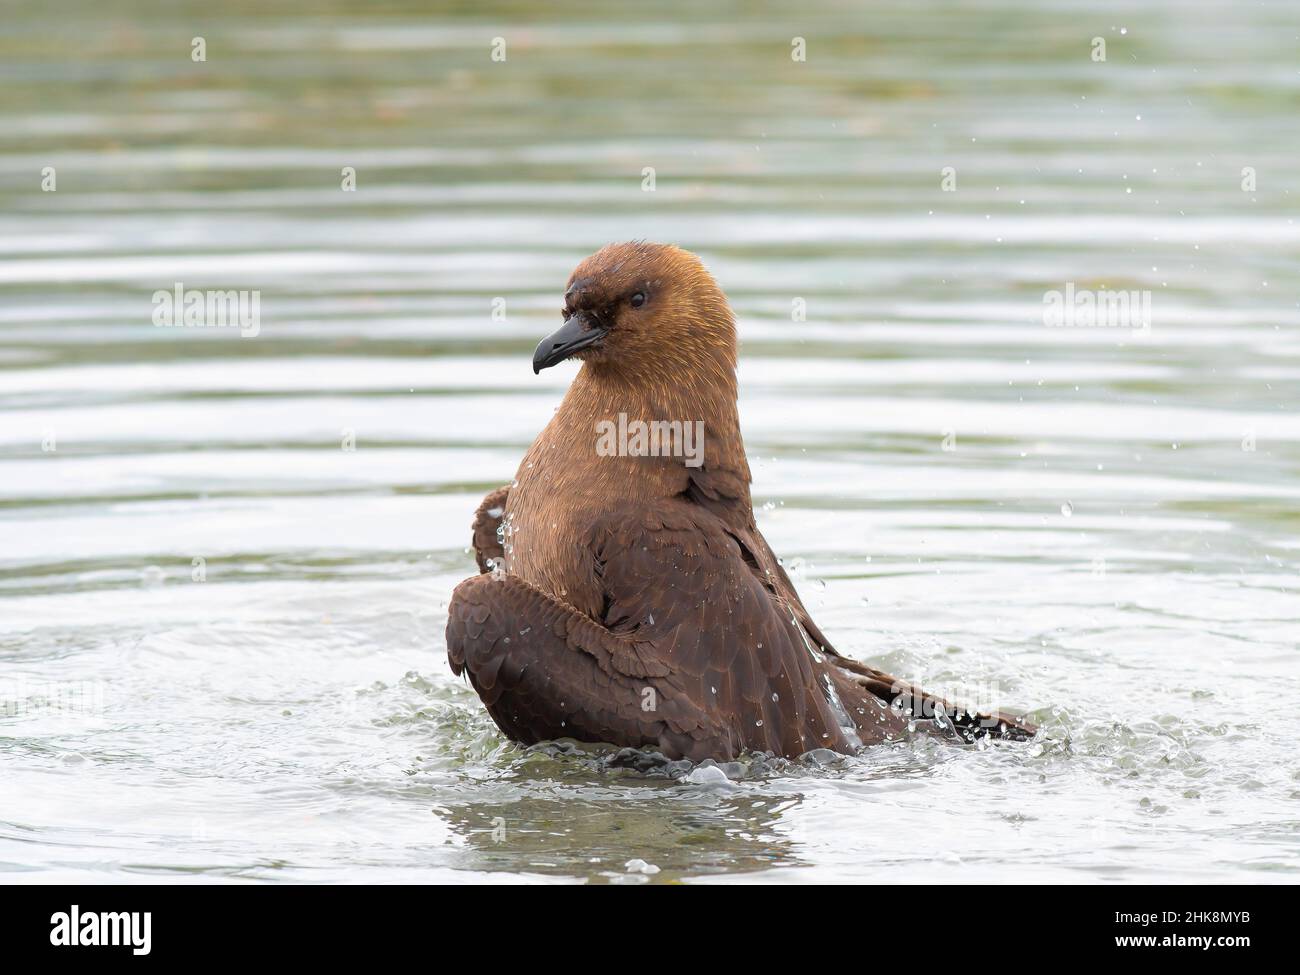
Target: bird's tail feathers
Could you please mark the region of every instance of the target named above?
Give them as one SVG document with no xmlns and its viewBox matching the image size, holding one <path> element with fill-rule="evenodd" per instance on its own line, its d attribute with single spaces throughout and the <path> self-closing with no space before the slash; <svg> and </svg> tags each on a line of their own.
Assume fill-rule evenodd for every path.
<svg viewBox="0 0 1300 975">
<path fill-rule="evenodd" d="M 1022 741 L 1032 739 L 1038 732 L 1038 727 L 1023 717 L 996 710 L 986 713 L 972 710 L 925 691 L 916 685 L 846 657 L 837 654 L 827 658 L 835 665 L 850 672 L 853 681 L 892 708 L 908 715 L 918 722 L 926 722 L 936 731 L 948 733 L 969 743 L 986 737 Z"/>
</svg>

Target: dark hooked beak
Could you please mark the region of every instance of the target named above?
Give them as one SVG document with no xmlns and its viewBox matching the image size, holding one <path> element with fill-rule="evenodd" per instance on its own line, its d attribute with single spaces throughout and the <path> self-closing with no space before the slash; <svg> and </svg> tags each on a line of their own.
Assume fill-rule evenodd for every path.
<svg viewBox="0 0 1300 975">
<path fill-rule="evenodd" d="M 559 329 L 542 340 L 536 348 L 532 362 L 535 374 L 570 357 L 575 353 L 592 345 L 605 336 L 607 330 L 585 312 L 574 312 Z"/>
</svg>

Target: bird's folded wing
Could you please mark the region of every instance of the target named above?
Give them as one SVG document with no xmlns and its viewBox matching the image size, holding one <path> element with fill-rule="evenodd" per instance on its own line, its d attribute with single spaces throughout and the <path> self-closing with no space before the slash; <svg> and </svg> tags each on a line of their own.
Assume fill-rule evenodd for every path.
<svg viewBox="0 0 1300 975">
<path fill-rule="evenodd" d="M 832 655 L 837 654 L 804 606 L 792 582 L 756 525 L 749 490 L 749 471 L 702 467 L 691 471 L 688 494 L 692 502 L 714 514 L 740 547 L 746 563 L 765 588 L 788 606 L 817 649 Z"/>
<path fill-rule="evenodd" d="M 452 594 L 447 631 L 448 659 L 455 674 L 465 672 L 498 724 L 512 738 L 527 743 L 563 737 L 656 747 L 676 755 L 693 755 L 726 734 L 693 702 L 681 694 L 667 693 L 666 668 L 634 640 L 624 639 L 516 576 L 484 574 L 463 581 Z"/>
<path fill-rule="evenodd" d="M 815 747 L 845 747 L 843 726 L 819 676 L 819 666 L 790 607 L 778 600 L 752 564 L 752 557 L 735 533 L 712 513 L 686 500 L 671 499 L 649 506 L 616 511 L 593 526 L 590 545 L 605 597 L 604 622 L 613 632 L 652 643 L 654 656 L 670 670 L 663 682 L 671 695 L 684 695 L 709 710 L 726 715 L 747 748 L 794 756 Z"/>
<path fill-rule="evenodd" d="M 761 533 L 754 527 L 737 531 L 737 537 L 746 548 L 754 553 L 752 560 L 756 572 L 767 581 L 772 591 L 791 611 L 817 648 L 825 654 L 832 665 L 852 674 L 854 682 L 894 709 L 921 719 L 936 720 L 959 737 L 969 741 L 984 736 L 1022 740 L 1033 738 L 1038 728 L 1025 718 L 1000 711 L 981 713 L 962 708 L 913 684 L 840 654 L 821 631 L 802 603 L 792 582 Z"/>
</svg>

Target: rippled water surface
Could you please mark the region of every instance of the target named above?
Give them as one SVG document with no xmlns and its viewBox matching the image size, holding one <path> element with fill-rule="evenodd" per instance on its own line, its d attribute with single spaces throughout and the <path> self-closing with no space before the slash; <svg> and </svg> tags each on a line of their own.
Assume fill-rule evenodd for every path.
<svg viewBox="0 0 1300 975">
<path fill-rule="evenodd" d="M 1300 868 L 1299 696 L 1300 194 L 1300 17 L 1292 3 L 1186 5 L 1150 4 L 546 4 L 133 4 L 6 7 L 0 37 L 0 865 L 5 881 L 808 881 L 1295 881 Z M 531 346 L 557 323 L 562 283 L 578 259 L 605 242 L 642 236 L 698 250 L 730 295 L 742 326 L 741 407 L 760 525 L 832 641 L 872 664 L 1037 717 L 1041 740 L 978 750 L 921 739 L 829 764 L 745 762 L 727 783 L 611 767 L 606 754 L 509 745 L 445 662 L 444 617 L 452 586 L 473 569 L 467 523 L 481 495 L 508 480 L 574 371 L 530 372 Z M 261 331 L 154 327 L 152 292 L 189 287 L 261 291 Z M 1067 284 L 1153 292 L 1150 329 L 1045 327 L 1042 295 Z M 807 61 L 791 61 L 791 38 L 806 39 Z"/>
</svg>

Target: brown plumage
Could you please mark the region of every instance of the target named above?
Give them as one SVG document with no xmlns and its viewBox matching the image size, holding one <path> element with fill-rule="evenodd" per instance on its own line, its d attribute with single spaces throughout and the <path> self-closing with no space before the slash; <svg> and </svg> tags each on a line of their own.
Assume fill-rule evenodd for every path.
<svg viewBox="0 0 1300 975">
<path fill-rule="evenodd" d="M 564 326 L 537 346 L 534 371 L 575 355 L 584 362 L 556 413 L 524 457 L 513 485 L 490 493 L 476 513 L 472 536 L 481 573 L 457 585 L 449 610 L 447 649 L 453 672 L 466 675 L 505 734 L 522 743 L 558 738 L 658 749 L 670 757 L 730 759 L 747 749 L 793 757 L 818 747 L 845 753 L 905 734 L 915 718 L 929 719 L 942 706 L 937 725 L 968 740 L 982 734 L 1020 738 L 1034 734 L 1033 726 L 1005 715 L 956 714 L 950 705 L 836 652 L 811 618 L 755 524 L 736 406 L 736 327 L 726 298 L 696 256 L 673 246 L 633 243 L 607 246 L 578 265 L 565 291 Z M 703 422 L 702 463 L 689 456 L 609 456 L 597 447 L 602 422 L 617 424 L 621 413 L 629 421 Z"/>
</svg>

